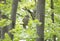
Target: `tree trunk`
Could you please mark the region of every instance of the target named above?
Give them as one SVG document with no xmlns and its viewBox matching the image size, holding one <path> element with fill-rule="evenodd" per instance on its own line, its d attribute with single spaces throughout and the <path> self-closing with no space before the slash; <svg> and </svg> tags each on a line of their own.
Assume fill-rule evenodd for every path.
<svg viewBox="0 0 60 41">
<path fill-rule="evenodd" d="M 41 23 L 41 25 L 37 25 L 37 33 L 39 37 L 35 40 L 38 41 L 44 41 L 44 29 L 45 17 L 45 0 L 38 0 L 37 7 L 36 17 Z"/>
<path fill-rule="evenodd" d="M 3 39 L 4 38 L 4 34 L 3 29 L 0 25 L 0 39 Z M 1 13 L 2 13 L 0 9 L 0 21 L 1 19 Z"/>
<path fill-rule="evenodd" d="M 54 8 L 54 4 L 53 0 L 51 0 L 51 11 L 52 9 L 51 15 L 52 23 L 54 23 L 54 10 L 53 12 Z M 53 41 L 56 41 L 56 35 L 53 35 Z M 54 31 L 55 31 L 55 30 L 54 29 Z"/>
<path fill-rule="evenodd" d="M 0 28 L 0 39 L 1 37 L 1 26 Z M 1 19 L 1 9 L 0 11 L 0 21 Z"/>
<path fill-rule="evenodd" d="M 9 30 L 15 27 L 16 19 L 16 15 L 18 4 L 18 0 L 13 0 L 12 8 L 11 13 L 11 18 L 12 22 L 10 26 L 9 25 Z M 13 35 L 9 32 L 8 33 L 11 38 L 12 39 L 13 39 Z"/>
</svg>

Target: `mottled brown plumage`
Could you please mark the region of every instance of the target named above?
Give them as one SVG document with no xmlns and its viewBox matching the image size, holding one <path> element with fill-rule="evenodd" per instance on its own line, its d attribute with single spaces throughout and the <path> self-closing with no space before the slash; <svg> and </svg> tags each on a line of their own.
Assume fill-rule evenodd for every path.
<svg viewBox="0 0 60 41">
<path fill-rule="evenodd" d="M 23 28 L 26 28 L 26 25 L 28 25 L 29 17 L 29 15 L 26 15 L 23 19 Z"/>
</svg>

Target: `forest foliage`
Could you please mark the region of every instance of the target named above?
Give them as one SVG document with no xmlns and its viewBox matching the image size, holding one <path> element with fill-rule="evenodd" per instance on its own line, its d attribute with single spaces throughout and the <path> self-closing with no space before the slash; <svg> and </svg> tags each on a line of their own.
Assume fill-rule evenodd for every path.
<svg viewBox="0 0 60 41">
<path fill-rule="evenodd" d="M 35 12 L 33 11 L 36 10 L 36 6 L 37 0 L 35 3 L 35 0 L 20 0 L 22 1 L 19 0 L 18 5 L 16 16 L 16 21 L 15 28 L 9 31 L 10 32 L 14 35 L 14 41 L 24 40 L 29 41 L 35 41 L 36 40 L 36 36 L 37 38 L 38 36 L 36 32 L 36 27 L 37 23 L 39 25 L 41 25 L 41 21 L 40 23 L 37 19 L 33 20 L 31 15 L 27 10 L 23 10 L 26 8 L 30 10 L 31 12 Z M 60 18 L 59 20 L 60 16 L 60 0 L 54 0 L 54 9 L 53 10 L 49 7 L 51 7 L 51 3 L 50 0 L 46 0 L 45 5 L 45 22 L 44 35 L 44 40 L 46 40 L 51 39 L 49 40 L 53 41 L 53 35 L 56 35 L 57 39 L 55 40 L 60 41 Z M 2 15 L 6 15 L 9 19 L 5 18 L 1 18 L 0 21 L 0 27 L 3 28 L 8 25 L 11 25 L 9 24 L 13 21 L 10 20 L 11 16 L 11 12 L 13 0 L 6 0 L 6 4 L 4 4 L 3 0 L 0 4 L 0 10 L 2 11 Z M 27 27 L 27 29 L 24 29 L 22 23 L 23 25 L 23 21 L 22 21 L 26 14 L 27 15 L 28 14 L 30 16 Z M 12 41 L 7 33 L 5 33 L 5 38 L 1 41 Z M 54 12 L 54 23 L 52 23 L 51 16 L 51 12 Z M 35 16 L 35 13 L 34 14 Z M 1 40 L 1 39 L 0 38 L 0 40 Z"/>
</svg>

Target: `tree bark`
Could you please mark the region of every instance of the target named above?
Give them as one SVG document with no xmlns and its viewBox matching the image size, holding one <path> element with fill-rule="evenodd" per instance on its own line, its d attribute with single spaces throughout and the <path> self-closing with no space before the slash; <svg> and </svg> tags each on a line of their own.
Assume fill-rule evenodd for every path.
<svg viewBox="0 0 60 41">
<path fill-rule="evenodd" d="M 52 9 L 51 15 L 52 23 L 54 23 L 54 10 L 53 12 L 54 8 L 54 4 L 53 0 L 51 0 L 51 11 Z M 53 35 L 53 41 L 56 41 L 56 35 Z M 55 30 L 54 29 L 54 31 L 55 31 Z"/>
<path fill-rule="evenodd" d="M 12 22 L 10 26 L 9 25 L 9 30 L 15 27 L 16 19 L 16 14 L 18 5 L 18 1 L 20 0 L 13 0 L 12 8 L 11 13 L 11 18 Z M 13 40 L 13 36 L 9 31 L 8 33 L 12 40 Z"/>
<path fill-rule="evenodd" d="M 0 25 L 0 39 L 3 39 L 4 38 L 4 34 L 3 29 Z M 0 21 L 1 19 L 1 13 L 2 13 L 0 9 Z"/>
<path fill-rule="evenodd" d="M 51 14 L 52 23 L 54 23 L 54 10 L 53 12 L 54 8 L 53 0 L 51 0 L 51 11 L 52 9 Z"/>
<path fill-rule="evenodd" d="M 44 29 L 45 17 L 45 0 L 38 0 L 37 4 L 37 8 L 36 17 L 41 23 L 41 25 L 37 25 L 37 33 L 39 37 L 35 40 L 38 41 L 44 41 Z"/>
</svg>

